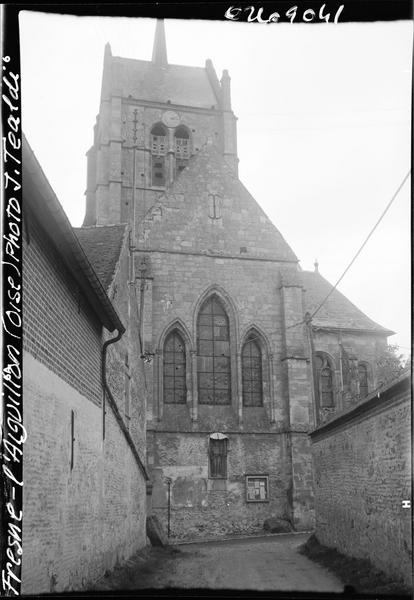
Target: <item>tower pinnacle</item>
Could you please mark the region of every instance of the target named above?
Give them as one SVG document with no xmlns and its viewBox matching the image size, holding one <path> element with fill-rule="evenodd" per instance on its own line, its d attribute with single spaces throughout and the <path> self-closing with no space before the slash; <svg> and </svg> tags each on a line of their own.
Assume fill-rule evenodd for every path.
<svg viewBox="0 0 414 600">
<path fill-rule="evenodd" d="M 154 39 L 153 51 L 152 58 L 152 62 L 160 66 L 165 66 L 168 64 L 166 43 L 164 23 L 164 19 L 157 19 L 157 21 Z"/>
</svg>

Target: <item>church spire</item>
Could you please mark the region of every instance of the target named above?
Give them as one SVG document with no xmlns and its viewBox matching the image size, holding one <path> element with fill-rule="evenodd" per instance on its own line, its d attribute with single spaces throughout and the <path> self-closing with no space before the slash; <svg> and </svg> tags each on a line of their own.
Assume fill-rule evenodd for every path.
<svg viewBox="0 0 414 600">
<path fill-rule="evenodd" d="M 154 39 L 153 51 L 152 58 L 152 62 L 160 66 L 165 66 L 168 64 L 166 42 L 164 24 L 164 19 L 157 19 L 157 21 Z"/>
</svg>

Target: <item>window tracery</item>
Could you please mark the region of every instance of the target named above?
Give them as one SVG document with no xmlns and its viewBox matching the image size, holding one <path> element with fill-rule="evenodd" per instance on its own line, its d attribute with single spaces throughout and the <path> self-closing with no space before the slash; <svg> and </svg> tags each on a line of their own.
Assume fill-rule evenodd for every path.
<svg viewBox="0 0 414 600">
<path fill-rule="evenodd" d="M 168 404 L 184 404 L 186 401 L 186 366 L 185 345 L 181 336 L 175 329 L 167 337 L 164 344 L 163 361 L 164 402 Z"/>
<path fill-rule="evenodd" d="M 262 353 L 259 345 L 255 340 L 253 336 L 250 336 L 243 345 L 242 354 L 242 384 L 243 406 L 263 406 L 262 374 Z"/>
<path fill-rule="evenodd" d="M 225 309 L 217 296 L 213 295 L 202 306 L 199 313 L 197 323 L 198 385 L 198 400 L 200 404 L 226 405 L 231 403 L 230 343 L 229 322 Z"/>
<path fill-rule="evenodd" d="M 315 361 L 317 382 L 317 387 L 319 395 L 319 404 L 321 408 L 329 408 L 334 407 L 334 374 L 332 366 L 327 356 L 319 352 L 315 357 Z"/>
</svg>

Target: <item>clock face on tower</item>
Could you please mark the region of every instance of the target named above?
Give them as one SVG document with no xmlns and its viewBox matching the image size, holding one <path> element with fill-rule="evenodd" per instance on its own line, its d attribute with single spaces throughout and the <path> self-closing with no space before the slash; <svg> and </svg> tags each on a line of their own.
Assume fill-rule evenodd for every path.
<svg viewBox="0 0 414 600">
<path fill-rule="evenodd" d="M 164 111 L 162 118 L 162 122 L 168 127 L 175 127 L 179 124 L 180 120 L 179 116 L 176 112 L 172 111 L 166 111 L 165 113 Z"/>
</svg>

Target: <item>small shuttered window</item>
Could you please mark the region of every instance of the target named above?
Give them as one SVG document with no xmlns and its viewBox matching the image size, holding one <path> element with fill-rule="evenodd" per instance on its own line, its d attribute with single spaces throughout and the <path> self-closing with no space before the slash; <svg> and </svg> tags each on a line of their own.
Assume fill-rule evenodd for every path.
<svg viewBox="0 0 414 600">
<path fill-rule="evenodd" d="M 166 168 L 165 157 L 167 149 L 167 132 L 162 124 L 156 124 L 151 130 L 151 185 L 157 187 L 164 187 L 166 183 Z"/>
<path fill-rule="evenodd" d="M 175 178 L 184 170 L 188 163 L 190 156 L 190 135 L 186 127 L 180 126 L 174 131 L 174 141 L 175 163 Z"/>
<path fill-rule="evenodd" d="M 210 478 L 227 478 L 227 462 L 228 442 L 227 438 L 217 439 L 209 438 L 209 474 Z"/>
</svg>

